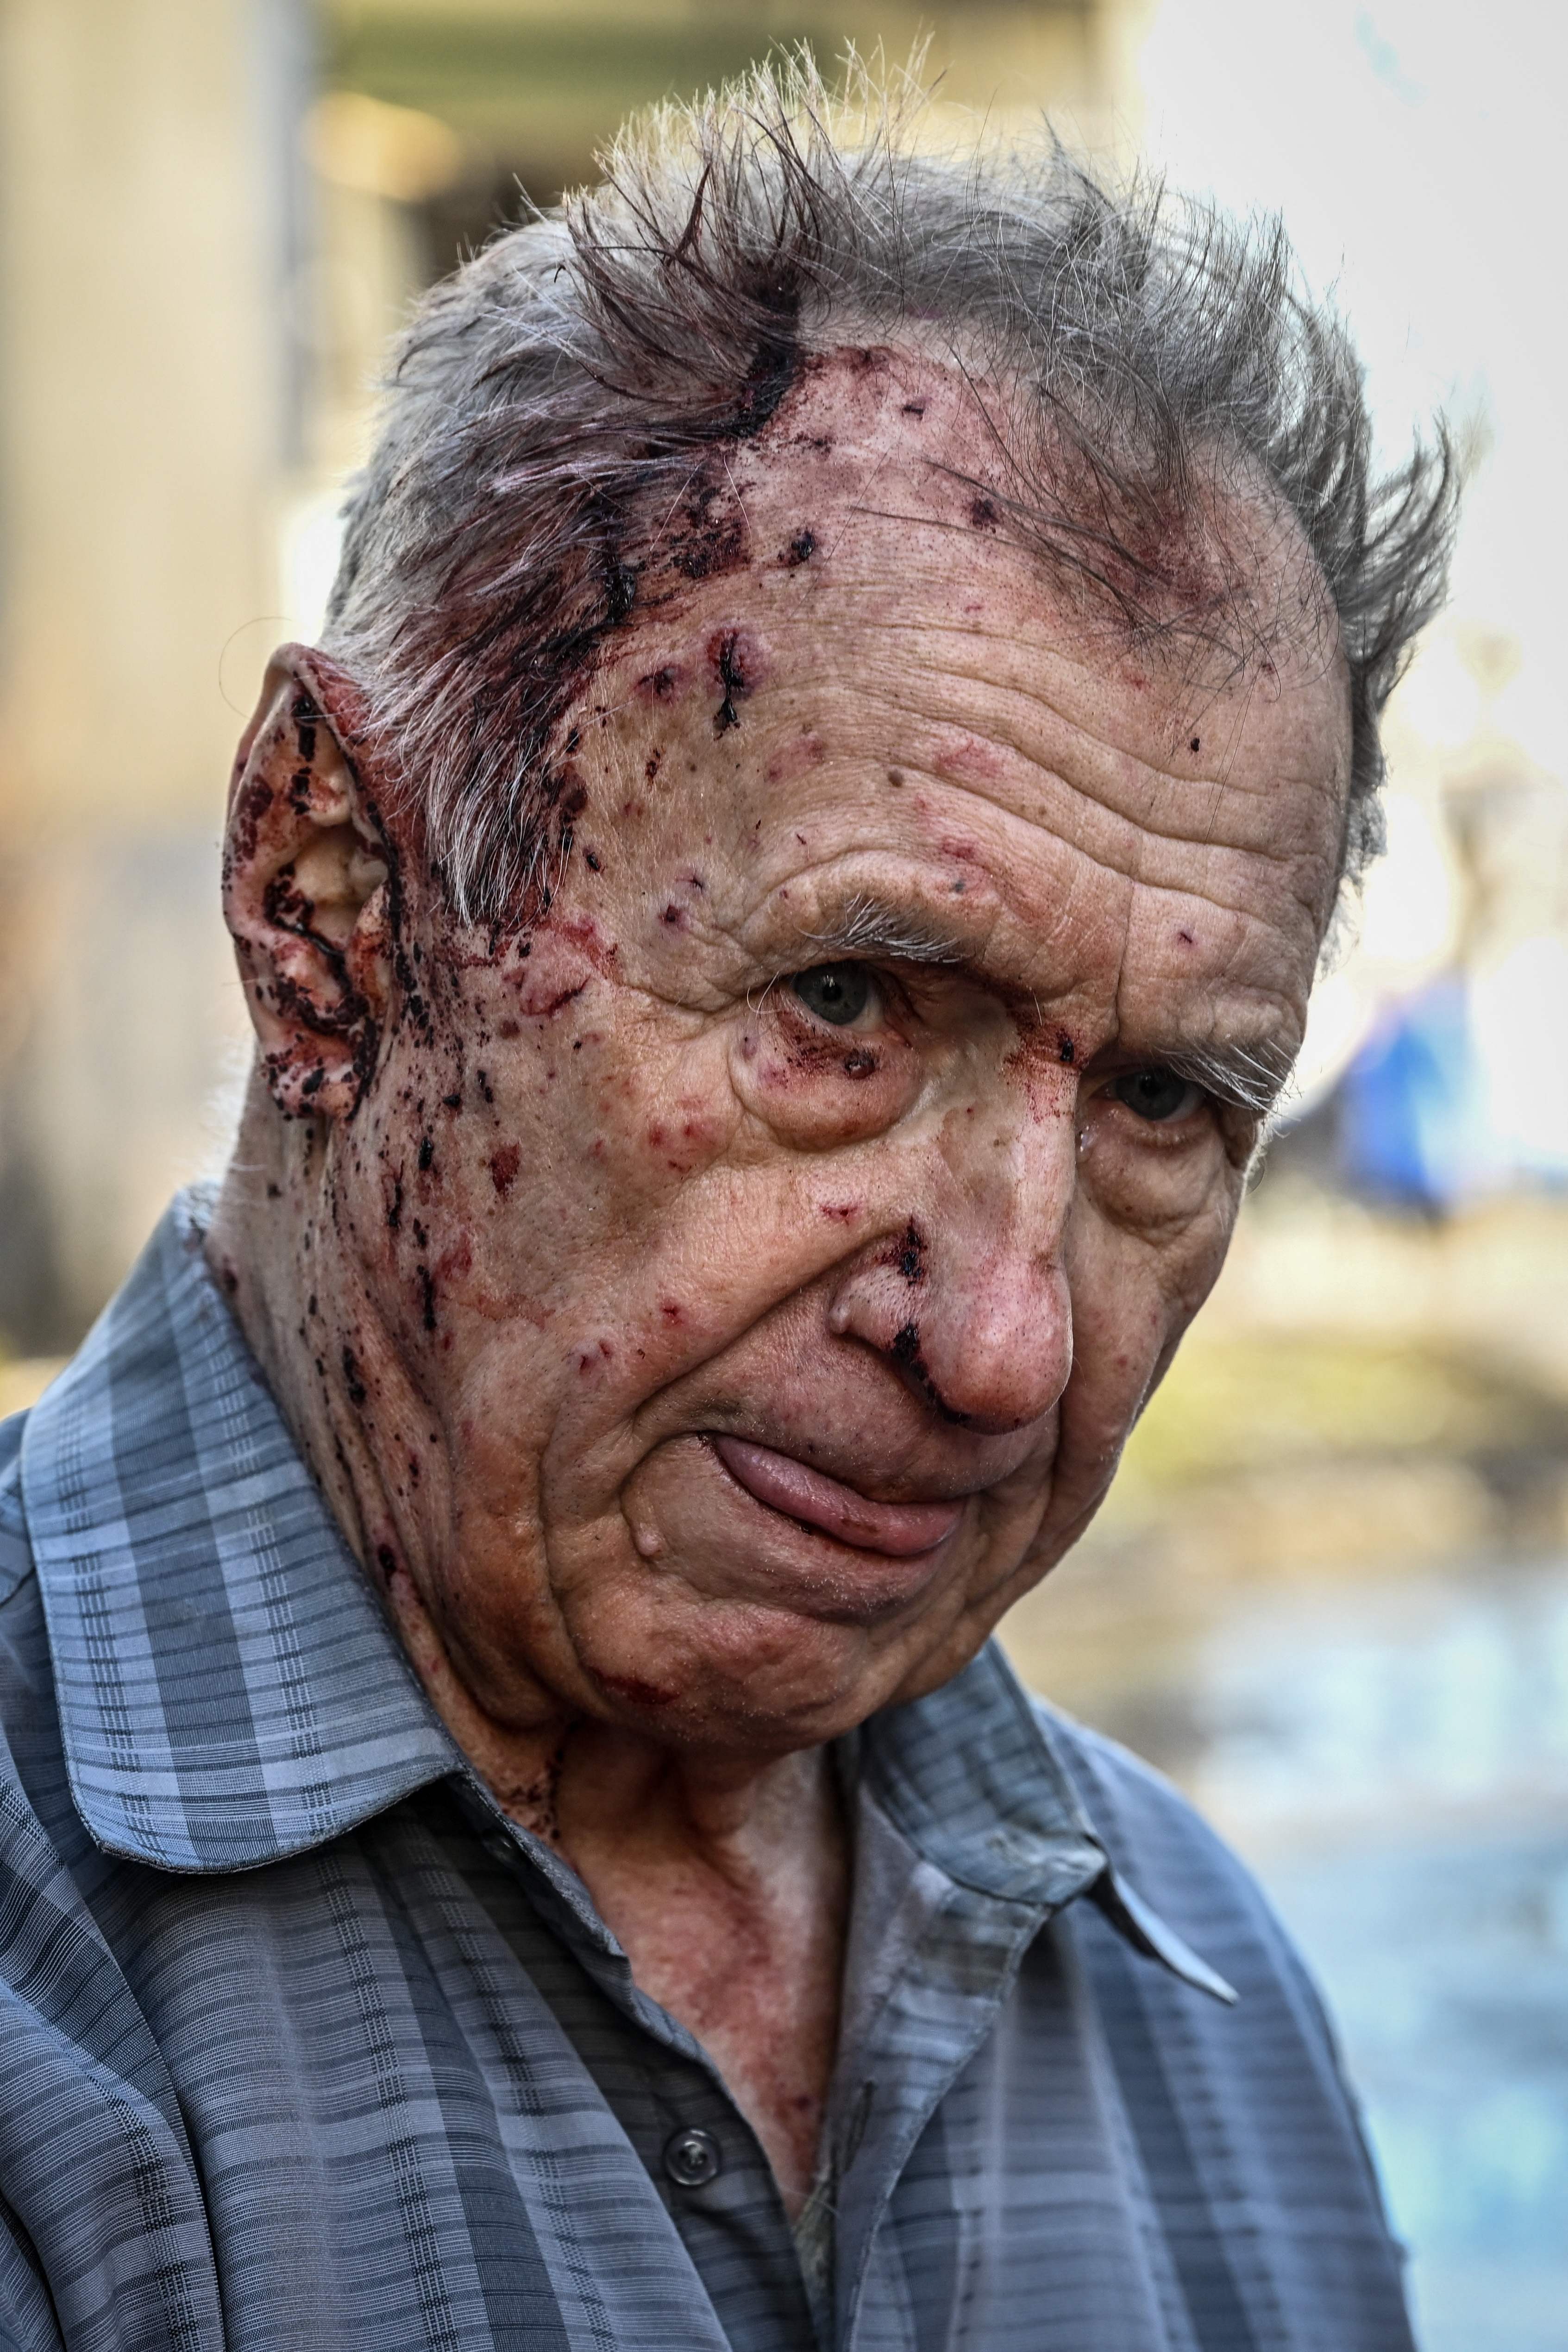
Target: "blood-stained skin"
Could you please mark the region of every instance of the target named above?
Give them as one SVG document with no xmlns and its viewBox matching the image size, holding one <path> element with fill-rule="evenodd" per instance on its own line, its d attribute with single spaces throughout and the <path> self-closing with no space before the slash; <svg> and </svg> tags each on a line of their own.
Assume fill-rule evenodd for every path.
<svg viewBox="0 0 1568 2352">
<path fill-rule="evenodd" d="M 1104 1493 L 1127 1432 L 1220 1266 L 1258 1126 L 1247 1079 L 1294 1053 L 1333 887 L 1348 763 L 1348 700 L 1330 618 L 1305 550 L 1263 501 L 1215 483 L 1196 520 L 1152 547 L 1169 626 L 1142 639 L 1044 569 L 1003 480 L 975 478 L 988 437 L 973 378 L 924 357 L 879 351 L 816 361 L 637 571 L 637 596 L 561 718 L 554 847 L 542 886 L 498 929 L 457 925 L 411 819 L 392 816 L 353 682 L 320 656 L 280 657 L 236 769 L 225 889 L 261 1055 L 209 1250 L 291 1426 L 446 1719 L 502 1802 L 579 1868 L 647 1985 L 708 2041 L 796 2204 L 809 2181 L 834 2040 L 847 1862 L 822 1743 L 948 1677 L 1077 1536 Z M 1239 647 L 1205 630 L 1218 607 L 1262 615 Z"/>
</svg>

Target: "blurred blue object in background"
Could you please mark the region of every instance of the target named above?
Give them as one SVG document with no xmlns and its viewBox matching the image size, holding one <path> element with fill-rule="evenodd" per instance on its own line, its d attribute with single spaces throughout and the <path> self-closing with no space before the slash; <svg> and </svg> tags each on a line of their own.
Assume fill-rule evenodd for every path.
<svg viewBox="0 0 1568 2352">
<path fill-rule="evenodd" d="M 1483 1186 L 1493 1171 L 1487 1111 L 1487 1087 L 1471 1025 L 1467 983 L 1458 973 L 1446 973 L 1386 1011 L 1344 1075 L 1340 1092 L 1340 1156 L 1343 1179 L 1352 1191 L 1377 1202 L 1442 1215 Z"/>
</svg>

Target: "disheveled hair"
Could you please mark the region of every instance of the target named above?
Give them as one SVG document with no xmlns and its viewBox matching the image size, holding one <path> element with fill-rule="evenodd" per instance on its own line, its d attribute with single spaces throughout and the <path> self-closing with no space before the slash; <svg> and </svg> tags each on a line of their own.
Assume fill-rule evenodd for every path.
<svg viewBox="0 0 1568 2352">
<path fill-rule="evenodd" d="M 1029 146 L 932 152 L 930 111 L 910 74 L 879 83 L 853 65 L 847 96 L 834 99 L 805 53 L 689 105 L 668 105 L 629 125 L 603 159 L 604 181 L 498 238 L 423 300 L 398 349 L 376 449 L 354 490 L 323 644 L 364 688 L 383 789 L 422 829 L 431 866 L 460 919 L 499 924 L 545 903 L 582 802 L 570 761 L 573 714 L 606 642 L 636 621 L 653 566 L 703 577 L 723 536 L 722 450 L 761 433 L 814 353 L 850 345 L 900 344 L 947 359 L 1000 396 L 977 394 L 988 437 L 981 475 L 1006 528 L 1126 631 L 1258 658 L 1268 627 L 1234 581 L 1194 598 L 1179 525 L 1226 480 L 1293 515 L 1329 589 L 1349 674 L 1354 750 L 1342 867 L 1353 878 L 1379 845 L 1380 714 L 1421 627 L 1442 602 L 1454 522 L 1458 469 L 1443 425 L 1392 472 L 1375 474 L 1362 369 L 1340 319 L 1304 292 L 1279 223 L 1240 223 L 1146 183 L 1113 190 L 1043 131 Z"/>
</svg>

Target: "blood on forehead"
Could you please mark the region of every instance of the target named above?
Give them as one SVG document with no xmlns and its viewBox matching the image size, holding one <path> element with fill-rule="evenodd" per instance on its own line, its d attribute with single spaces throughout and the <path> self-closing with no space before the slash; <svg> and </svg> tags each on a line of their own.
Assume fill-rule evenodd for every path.
<svg viewBox="0 0 1568 2352">
<path fill-rule="evenodd" d="M 851 344 L 808 355 L 764 425 L 747 439 L 713 445 L 671 509 L 661 488 L 628 522 L 623 551 L 638 575 L 635 604 L 623 626 L 636 635 L 678 623 L 697 584 L 742 574 L 828 574 L 862 520 L 953 534 L 955 594 L 976 540 L 1009 545 L 1037 563 L 1040 586 L 1064 618 L 1090 631 L 1099 659 L 1174 666 L 1200 695 L 1278 672 L 1283 649 L 1334 659 L 1338 627 L 1330 593 L 1300 527 L 1260 478 L 1212 448 L 1194 451 L 1180 476 L 1129 459 L 1114 464 L 1060 419 L 1047 424 L 1030 391 L 917 348 Z"/>
</svg>

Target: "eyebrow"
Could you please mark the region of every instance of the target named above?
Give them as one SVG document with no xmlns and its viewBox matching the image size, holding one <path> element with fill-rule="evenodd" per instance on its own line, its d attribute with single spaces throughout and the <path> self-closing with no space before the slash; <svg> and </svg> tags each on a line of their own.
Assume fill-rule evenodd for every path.
<svg viewBox="0 0 1568 2352">
<path fill-rule="evenodd" d="M 946 965 L 966 964 L 973 955 L 973 943 L 918 908 L 896 909 L 865 894 L 850 898 L 823 930 L 805 931 L 801 935 L 815 947 L 847 955 L 883 955 L 908 961 Z"/>
<path fill-rule="evenodd" d="M 823 929 L 805 931 L 800 936 L 826 956 L 880 956 L 929 965 L 973 967 L 974 941 L 942 923 L 936 915 L 917 908 L 894 908 L 865 892 L 850 898 Z M 1288 1090 L 1296 1054 L 1274 1038 L 1261 1035 L 1224 1045 L 1150 1046 L 1149 1061 L 1202 1087 L 1219 1100 L 1263 1119 L 1271 1115 Z"/>
<path fill-rule="evenodd" d="M 1221 1100 L 1262 1118 L 1276 1108 L 1289 1085 L 1296 1055 L 1276 1041 L 1266 1037 L 1253 1042 L 1238 1041 L 1230 1045 L 1152 1052 L 1151 1058 L 1174 1074 L 1200 1085 Z"/>
</svg>

